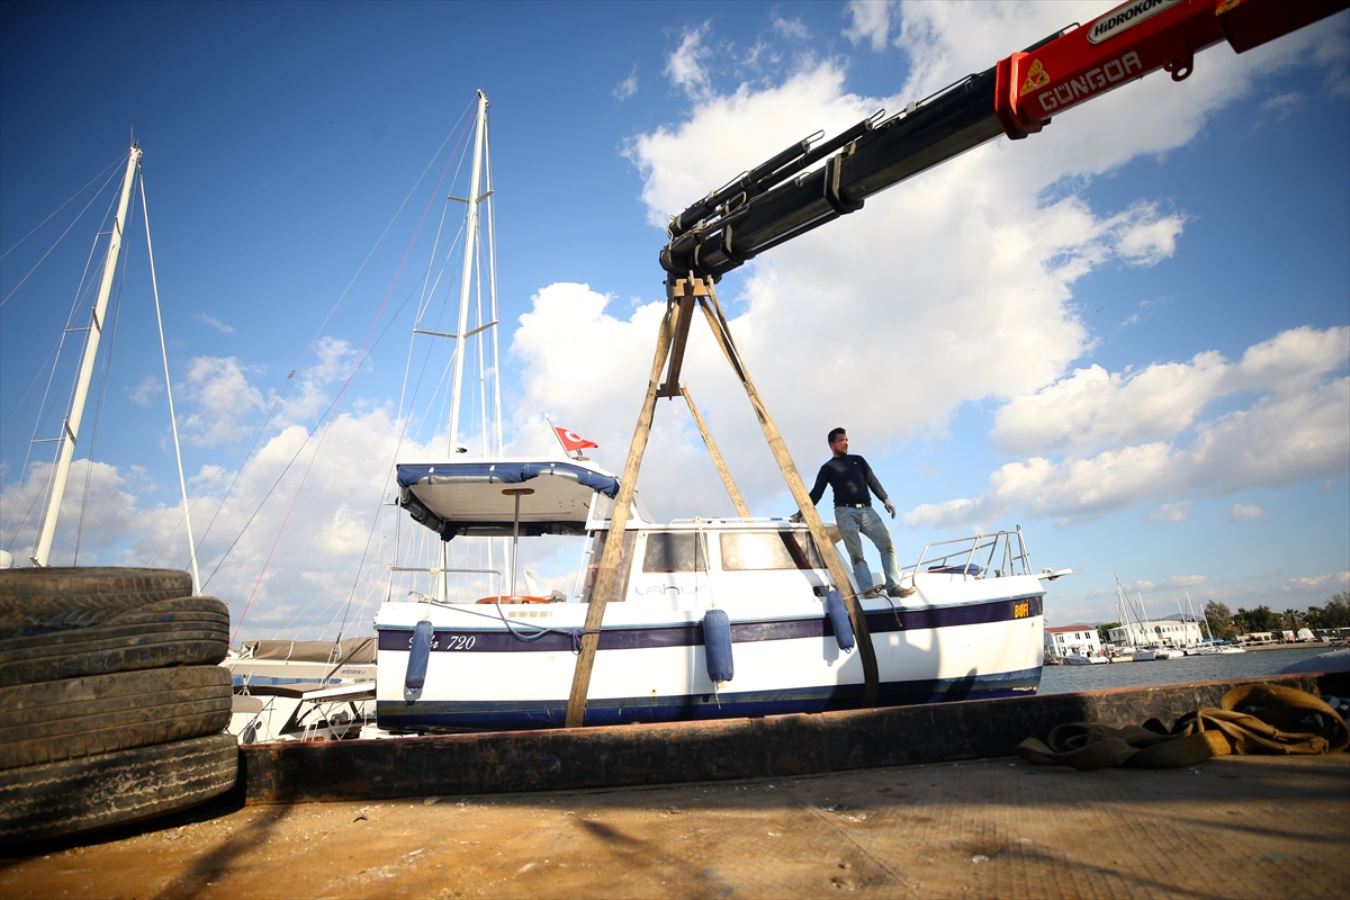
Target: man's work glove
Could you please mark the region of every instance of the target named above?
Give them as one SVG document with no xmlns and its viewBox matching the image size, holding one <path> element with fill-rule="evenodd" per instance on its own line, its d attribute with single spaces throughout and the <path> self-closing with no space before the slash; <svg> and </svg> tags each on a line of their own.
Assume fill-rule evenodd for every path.
<svg viewBox="0 0 1350 900">
<path fill-rule="evenodd" d="M 896 510 L 893 504 L 889 500 L 885 500 L 883 503 L 884 507 L 887 511 L 893 520 L 896 516 Z"/>
</svg>

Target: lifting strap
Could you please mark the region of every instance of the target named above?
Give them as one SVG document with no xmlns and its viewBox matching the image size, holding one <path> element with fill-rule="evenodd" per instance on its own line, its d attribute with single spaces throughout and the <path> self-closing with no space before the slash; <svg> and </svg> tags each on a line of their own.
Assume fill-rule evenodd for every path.
<svg viewBox="0 0 1350 900">
<path fill-rule="evenodd" d="M 1205 707 L 1181 717 L 1168 732 L 1156 719 L 1122 728 L 1087 722 L 1066 723 L 1053 728 L 1044 742 L 1036 738 L 1025 738 L 1016 749 L 1029 762 L 1051 765 L 1067 765 L 1084 771 L 1116 766 L 1159 768 L 1190 766 L 1216 756 L 1255 754 L 1319 754 L 1343 751 L 1350 742 L 1345 721 L 1331 706 L 1310 692 L 1278 684 L 1258 683 L 1234 687 L 1223 696 L 1218 707 Z"/>
</svg>

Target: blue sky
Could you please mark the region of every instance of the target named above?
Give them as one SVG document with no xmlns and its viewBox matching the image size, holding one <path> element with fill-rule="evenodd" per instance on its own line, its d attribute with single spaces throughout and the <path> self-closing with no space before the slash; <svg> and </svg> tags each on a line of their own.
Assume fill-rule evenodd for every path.
<svg viewBox="0 0 1350 900">
<path fill-rule="evenodd" d="M 465 174 L 436 186 L 442 140 L 458 146 L 477 87 L 489 94 L 507 442 L 515 453 L 551 450 L 544 414 L 601 444 L 596 461 L 620 470 L 640 401 L 664 293 L 657 259 L 668 214 L 818 128 L 833 133 L 883 107 L 891 111 L 1109 4 L 741 3 L 7 4 L 0 11 L 0 358 L 0 545 L 26 558 L 50 448 L 27 442 L 56 434 L 70 374 L 59 369 L 43 421 L 35 423 L 45 363 L 77 298 L 80 273 L 111 192 L 75 221 L 91 190 L 25 237 L 84 184 L 114 171 L 133 131 L 142 146 L 155 256 L 196 525 L 220 512 L 202 551 L 209 591 L 228 600 L 252 637 L 316 621 L 297 612 L 307 601 L 347 597 L 389 470 L 414 297 L 444 193 L 464 193 Z M 753 374 L 808 482 L 825 455 L 828 428 L 844 424 L 901 510 L 892 527 L 903 563 L 934 539 L 1022 524 L 1036 565 L 1075 568 L 1046 601 L 1051 624 L 1113 620 L 1114 572 L 1161 610 L 1182 597 L 1300 609 L 1350 587 L 1350 17 L 1345 14 L 1242 57 L 1213 47 L 1182 85 L 1159 73 L 1057 118 L 1040 136 L 992 143 L 869 201 L 864 210 L 762 256 L 717 287 Z M 140 216 L 133 220 L 115 344 L 96 438 L 89 412 L 78 458 L 94 444 L 80 563 L 185 565 Z M 756 514 L 793 511 L 752 416 L 706 334 L 695 330 L 684 375 Z M 686 412 L 663 404 L 639 487 L 659 517 L 730 511 Z M 531 563 L 544 581 L 565 586 L 576 557 L 551 550 Z M 262 499 L 294 453 L 310 473 L 291 512 L 299 468 Z M 422 418 L 409 433 L 414 447 L 434 453 L 436 422 Z M 303 438 L 337 397 L 313 464 Z M 76 537 L 68 515 L 52 561 L 69 562 Z M 69 236 L 23 281 L 66 226 Z"/>
</svg>

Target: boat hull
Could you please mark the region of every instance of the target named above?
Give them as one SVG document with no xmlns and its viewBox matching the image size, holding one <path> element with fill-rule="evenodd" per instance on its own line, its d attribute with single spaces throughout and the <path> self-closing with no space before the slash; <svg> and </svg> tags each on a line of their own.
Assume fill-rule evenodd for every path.
<svg viewBox="0 0 1350 900">
<path fill-rule="evenodd" d="M 711 681 L 702 623 L 709 605 L 676 600 L 614 603 L 607 607 L 591 679 L 584 722 L 593 725 L 693 720 L 858 708 L 865 705 L 861 653 L 842 650 L 821 600 L 781 601 L 769 598 L 720 604 L 730 618 L 732 679 L 716 685 Z M 378 615 L 377 718 L 382 729 L 414 731 L 494 730 L 562 726 L 587 605 L 561 602 L 540 607 L 388 603 Z M 900 705 L 1024 695 L 1037 690 L 1042 666 L 1043 592 L 1035 577 L 973 579 L 919 576 L 919 593 L 903 601 L 874 598 L 863 601 L 880 674 L 876 705 Z M 415 626 L 426 619 L 432 632 L 421 690 L 410 690 L 407 677 Z"/>
</svg>

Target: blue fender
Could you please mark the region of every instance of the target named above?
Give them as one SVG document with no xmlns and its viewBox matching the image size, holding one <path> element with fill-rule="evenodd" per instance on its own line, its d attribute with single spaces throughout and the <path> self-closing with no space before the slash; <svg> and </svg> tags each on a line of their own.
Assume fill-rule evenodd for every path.
<svg viewBox="0 0 1350 900">
<path fill-rule="evenodd" d="M 419 698 L 424 686 L 433 638 L 432 623 L 426 618 L 416 624 L 410 645 L 410 653 L 405 676 L 404 695 L 406 701 L 411 702 Z"/>
<path fill-rule="evenodd" d="M 726 612 L 720 609 L 711 609 L 706 612 L 702 622 L 707 668 L 710 679 L 715 682 L 730 682 L 734 675 L 731 628 L 729 618 Z"/>
<path fill-rule="evenodd" d="M 827 594 L 826 601 L 827 614 L 833 631 L 840 649 L 847 652 L 852 650 L 856 643 L 853 628 L 850 620 L 841 594 L 836 590 L 832 590 Z"/>
</svg>

